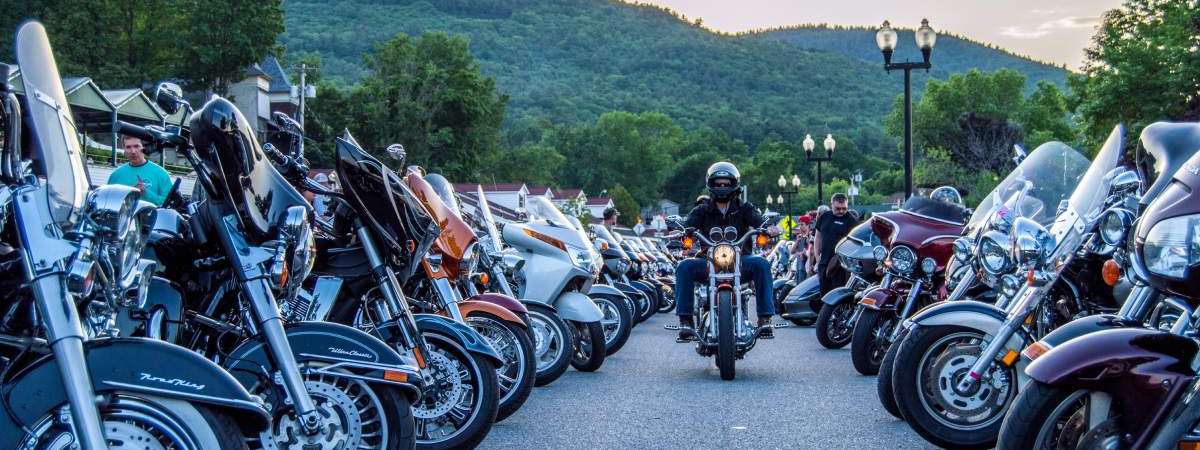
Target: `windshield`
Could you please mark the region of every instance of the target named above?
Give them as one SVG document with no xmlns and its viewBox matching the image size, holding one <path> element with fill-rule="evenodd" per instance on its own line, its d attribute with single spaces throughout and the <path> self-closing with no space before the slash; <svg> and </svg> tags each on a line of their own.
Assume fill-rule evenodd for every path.
<svg viewBox="0 0 1200 450">
<path fill-rule="evenodd" d="M 920 196 L 914 196 L 909 198 L 901 208 L 904 211 L 932 218 L 955 223 L 962 223 L 964 209 L 961 205 L 955 204 Z"/>
<path fill-rule="evenodd" d="M 462 216 L 460 207 L 452 185 L 448 180 L 439 174 L 433 173 L 424 177 L 427 183 L 429 183 L 439 198 L 441 198 L 445 205 L 458 216 Z"/>
<path fill-rule="evenodd" d="M 29 115 L 27 119 L 32 131 L 33 156 L 38 163 L 38 176 L 44 178 L 48 191 L 48 201 L 53 220 L 66 230 L 73 227 L 89 187 L 87 176 L 82 160 L 80 140 L 64 91 L 54 57 L 44 29 L 40 23 L 29 22 L 19 28 L 16 39 L 16 54 L 26 94 L 25 103 Z"/>
<path fill-rule="evenodd" d="M 495 220 L 491 212 L 490 205 L 484 192 L 481 186 L 477 186 L 477 193 L 479 201 L 479 207 L 486 231 L 488 235 L 495 251 L 499 251 L 503 249 L 501 238 L 495 224 Z"/>
<path fill-rule="evenodd" d="M 1090 222 L 1100 211 L 1098 210 L 1109 193 L 1109 184 L 1111 180 L 1107 176 L 1110 171 L 1116 167 L 1122 154 L 1123 140 L 1123 127 L 1118 124 L 1112 131 L 1098 152 L 1091 165 L 1078 184 L 1078 187 L 1071 196 L 1070 205 L 1082 216 Z"/>
<path fill-rule="evenodd" d="M 546 220 L 552 225 L 570 229 L 576 232 L 579 239 L 579 245 L 581 245 L 590 253 L 593 258 L 597 256 L 594 252 L 591 241 L 583 230 L 581 225 L 578 220 L 573 217 L 569 219 L 545 197 L 541 196 L 532 196 L 527 199 L 527 211 L 531 219 L 536 220 Z"/>
<path fill-rule="evenodd" d="M 976 208 L 967 225 L 968 229 L 973 229 L 994 216 L 997 210 L 1004 209 L 1048 227 L 1054 220 L 1059 204 L 1075 190 L 1078 181 L 1091 163 L 1076 150 L 1060 142 L 1049 142 L 1040 146 L 1031 153 L 1002 181 L 988 195 Z"/>
<path fill-rule="evenodd" d="M 620 242 L 612 233 L 611 234 L 605 225 L 595 225 L 591 228 L 598 238 L 603 239 L 609 244 L 609 249 L 620 253 L 623 259 L 629 259 L 628 255 L 625 255 L 619 244 Z"/>
</svg>

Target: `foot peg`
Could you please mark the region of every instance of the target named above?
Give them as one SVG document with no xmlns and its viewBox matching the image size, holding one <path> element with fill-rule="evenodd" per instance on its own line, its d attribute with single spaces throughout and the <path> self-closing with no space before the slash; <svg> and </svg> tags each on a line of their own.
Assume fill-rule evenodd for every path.
<svg viewBox="0 0 1200 450">
<path fill-rule="evenodd" d="M 665 326 L 664 324 L 664 329 L 669 330 L 676 331 L 681 329 L 682 328 L 680 325 L 676 325 L 666 324 Z"/>
<path fill-rule="evenodd" d="M 792 324 L 786 323 L 772 323 L 771 326 L 772 327 L 776 329 L 783 328 L 787 328 L 792 327 Z"/>
<path fill-rule="evenodd" d="M 679 335 L 676 340 L 677 343 L 683 343 L 697 341 L 699 338 L 695 330 L 689 327 L 685 327 L 680 325 L 664 325 L 664 329 L 670 330 L 679 331 Z"/>
</svg>

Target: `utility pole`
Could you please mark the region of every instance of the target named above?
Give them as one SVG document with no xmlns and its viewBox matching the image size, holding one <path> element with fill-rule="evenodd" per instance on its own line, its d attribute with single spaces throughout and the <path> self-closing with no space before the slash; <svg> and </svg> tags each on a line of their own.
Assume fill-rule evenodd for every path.
<svg viewBox="0 0 1200 450">
<path fill-rule="evenodd" d="M 300 73 L 300 84 L 299 95 L 298 116 L 296 120 L 303 128 L 305 120 L 305 105 L 307 93 L 306 78 L 307 65 L 302 63 Z"/>
</svg>

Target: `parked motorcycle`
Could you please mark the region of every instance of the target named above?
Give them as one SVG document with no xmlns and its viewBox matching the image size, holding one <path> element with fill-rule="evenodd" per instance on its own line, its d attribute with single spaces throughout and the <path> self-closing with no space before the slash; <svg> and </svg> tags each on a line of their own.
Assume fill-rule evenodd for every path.
<svg viewBox="0 0 1200 450">
<path fill-rule="evenodd" d="M 1200 125 L 1193 123 L 1156 123 L 1142 130 L 1142 145 L 1155 157 L 1158 169 L 1183 169 L 1162 173 L 1141 198 L 1145 213 L 1137 220 L 1127 204 L 1111 207 L 1099 218 L 1103 243 L 1119 248 L 1126 266 L 1125 276 L 1134 279 L 1135 289 L 1117 314 L 1079 318 L 1023 350 L 1023 355 L 1032 361 L 1025 370 L 1030 380 L 1017 397 L 1000 430 L 998 448 L 1183 448 L 1200 443 L 1196 425 L 1200 412 L 1195 400 L 1196 376 L 1194 365 L 1197 348 L 1194 332 L 1200 324 L 1200 316 L 1195 311 L 1200 299 L 1196 286 L 1193 227 L 1198 210 L 1192 190 L 1200 186 L 1194 167 L 1200 164 Z M 1159 321 L 1149 313 L 1154 302 L 1160 307 L 1175 304 L 1179 309 L 1178 320 Z"/>
<path fill-rule="evenodd" d="M 186 349 L 151 339 L 120 336 L 115 323 L 119 308 L 145 304 L 155 264 L 139 257 L 153 219 L 154 206 L 140 201 L 136 189 L 111 185 L 89 193 L 78 135 L 49 41 L 41 23 L 27 22 L 16 31 L 15 48 L 24 88 L 24 109 L 7 84 L 7 65 L 0 75 L 0 121 L 4 146 L 0 152 L 0 238 L 8 249 L 0 260 L 3 321 L 0 325 L 0 378 L 4 385 L 5 414 L 0 417 L 0 448 L 54 448 L 74 446 L 91 449 L 106 448 L 111 443 L 151 440 L 165 447 L 184 449 L 245 449 L 241 434 L 260 432 L 270 424 L 270 415 L 256 398 L 219 366 Z"/>
<path fill-rule="evenodd" d="M 748 296 L 742 292 L 741 270 L 742 248 L 748 239 L 755 239 L 755 245 L 764 246 L 768 243 L 766 230 L 754 229 L 739 237 L 735 227 L 718 228 L 714 227 L 705 235 L 694 229 L 687 229 L 675 237 L 683 239 L 685 248 L 692 247 L 696 239 L 703 244 L 708 266 L 708 284 L 702 288 L 703 300 L 697 306 L 699 317 L 696 331 L 696 351 L 702 356 L 715 356 L 718 369 L 723 380 L 733 380 L 736 375 L 736 359 L 741 359 L 751 350 L 767 328 L 757 326 L 751 322 L 754 316 L 748 311 Z M 665 329 L 678 330 L 679 325 L 667 325 Z"/>
<path fill-rule="evenodd" d="M 855 324 L 859 315 L 857 306 L 863 295 L 871 286 L 875 286 L 881 278 L 881 261 L 876 258 L 874 249 L 881 245 L 879 238 L 872 230 L 872 222 L 864 222 L 856 226 L 835 247 L 835 253 L 842 267 L 848 272 L 849 276 L 845 285 L 831 290 L 818 300 L 821 304 L 815 327 L 816 338 L 823 347 L 830 349 L 838 349 L 850 344 Z M 819 283 L 816 287 L 819 295 Z"/>
<path fill-rule="evenodd" d="M 914 195 L 898 211 L 875 214 L 870 223 L 873 233 L 880 238 L 881 246 L 874 249 L 876 258 L 883 264 L 885 275 L 879 285 L 865 293 L 859 303 L 851 339 L 851 355 L 855 370 L 864 375 L 876 375 L 884 357 L 895 338 L 899 323 L 909 317 L 918 309 L 940 299 L 946 294 L 940 291 L 945 281 L 945 270 L 952 254 L 952 244 L 961 234 L 966 210 L 960 205 Z"/>
<path fill-rule="evenodd" d="M 1111 180 L 1121 169 L 1115 170 L 1120 155 L 1123 129 L 1118 125 L 1090 164 L 1074 150 L 1058 142 L 1043 144 L 1021 164 L 1015 191 L 996 198 L 1007 199 L 992 220 L 994 229 L 981 236 L 976 257 L 987 276 L 1000 276 L 1002 297 L 1000 307 L 976 301 L 945 302 L 925 309 L 904 324 L 909 329 L 897 353 L 892 385 L 899 410 L 911 427 L 926 439 L 940 446 L 958 448 L 984 448 L 994 445 L 1001 421 L 1018 390 L 1024 364 L 1017 358 L 1021 349 L 1075 315 L 1096 313 L 1091 304 L 1071 291 L 1079 286 L 1073 282 L 1060 282 L 1064 269 L 1092 270 L 1092 263 L 1086 258 L 1071 266 L 1075 256 L 1093 237 L 1097 217 L 1107 203 L 1120 202 L 1120 195 L 1109 197 Z M 1035 219 L 1051 214 L 1052 202 L 1065 196 L 1070 191 L 1070 198 L 1058 205 L 1053 224 L 1048 230 Z M 1024 282 L 1008 273 L 1013 270 L 1024 275 Z"/>
</svg>

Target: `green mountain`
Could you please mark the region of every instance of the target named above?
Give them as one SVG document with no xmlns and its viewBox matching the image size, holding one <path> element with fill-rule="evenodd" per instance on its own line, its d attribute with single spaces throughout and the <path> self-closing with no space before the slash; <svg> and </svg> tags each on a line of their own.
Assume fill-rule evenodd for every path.
<svg viewBox="0 0 1200 450">
<path fill-rule="evenodd" d="M 532 125 L 587 122 L 610 110 L 663 111 L 687 128 L 708 127 L 721 130 L 754 146 L 769 136 L 794 142 L 809 134 L 830 132 L 853 139 L 859 148 L 869 152 L 894 149 L 894 141 L 882 134 L 880 122 L 902 89 L 901 76 L 883 72 L 871 30 L 810 27 L 732 35 L 713 32 L 660 8 L 608 0 L 290 0 L 284 3 L 286 31 L 281 39 L 289 54 L 320 54 L 325 75 L 350 84 L 363 74 L 360 56 L 375 44 L 399 33 L 418 34 L 433 30 L 466 35 L 485 73 L 496 78 L 498 86 L 511 97 L 506 124 L 512 135 Z M 1028 75 L 1030 84 L 1045 78 L 1061 84 L 1066 71 L 965 40 L 943 35 L 934 51 L 935 77 L 972 68 L 1012 68 Z M 914 76 L 918 91 L 927 75 Z"/>
</svg>

